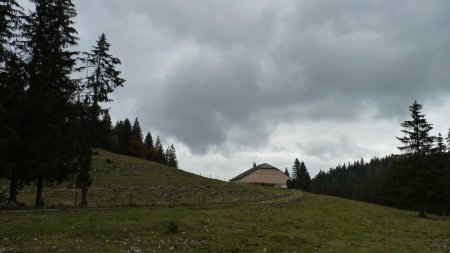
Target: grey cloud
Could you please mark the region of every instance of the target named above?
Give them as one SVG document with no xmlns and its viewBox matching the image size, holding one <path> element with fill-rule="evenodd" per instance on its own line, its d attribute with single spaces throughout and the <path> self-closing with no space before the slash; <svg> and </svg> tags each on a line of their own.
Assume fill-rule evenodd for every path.
<svg viewBox="0 0 450 253">
<path fill-rule="evenodd" d="M 107 29 L 111 36 L 113 46 L 124 62 L 124 72 L 128 81 L 127 87 L 118 91 L 116 104 L 131 103 L 134 111 L 147 125 L 186 144 L 193 152 L 204 153 L 214 147 L 264 145 L 274 128 L 281 122 L 324 121 L 357 121 L 371 113 L 370 117 L 404 117 L 407 113 L 407 105 L 415 98 L 424 103 L 432 103 L 437 98 L 450 93 L 450 32 L 448 25 L 450 18 L 450 3 L 446 1 L 435 1 L 424 3 L 420 1 L 259 1 L 157 1 L 139 0 L 131 1 L 79 1 L 81 19 L 84 19 L 86 34 L 94 33 L 89 20 L 96 21 L 93 7 L 106 6 L 101 14 L 106 25 L 98 25 L 97 30 Z"/>
<path fill-rule="evenodd" d="M 323 139 L 319 138 L 313 141 L 306 143 L 301 143 L 297 144 L 305 153 L 307 155 L 320 160 L 327 160 L 334 159 L 337 157 L 343 157 L 349 159 L 357 159 L 363 157 L 369 153 L 373 153 L 373 151 L 359 145 L 347 135 L 340 134 L 336 139 Z"/>
</svg>

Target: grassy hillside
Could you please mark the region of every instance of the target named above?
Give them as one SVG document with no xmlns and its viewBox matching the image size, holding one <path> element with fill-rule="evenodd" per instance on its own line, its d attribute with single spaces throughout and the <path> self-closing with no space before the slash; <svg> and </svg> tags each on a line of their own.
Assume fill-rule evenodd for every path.
<svg viewBox="0 0 450 253">
<path fill-rule="evenodd" d="M 149 161 L 98 150 L 98 154 L 93 157 L 93 184 L 89 191 L 88 201 L 91 207 L 124 206 L 179 205 L 232 203 L 249 202 L 274 198 L 287 195 L 287 192 L 260 186 L 251 186 L 231 183 L 210 179 L 180 170 L 164 166 L 158 163 L 154 163 Z M 76 199 L 79 203 L 80 198 L 77 194 L 78 190 L 74 189 L 72 182 L 65 182 L 59 186 L 45 185 L 44 193 L 46 197 L 47 207 L 73 207 Z M 30 206 L 34 204 L 35 188 L 33 184 L 24 188 L 18 196 L 19 200 Z M 9 182 L 4 180 L 0 182 L 5 190 Z"/>
<path fill-rule="evenodd" d="M 111 202 L 110 194 L 116 189 L 126 192 L 131 187 L 136 193 L 136 203 L 149 205 L 133 207 L 105 207 L 78 209 L 0 212 L 0 252 L 282 252 L 450 252 L 450 220 L 441 218 L 419 219 L 414 212 L 402 211 L 369 204 L 336 198 L 280 189 L 227 183 L 204 178 L 137 159 L 101 152 L 95 159 L 96 172 L 91 202 L 98 206 L 108 206 Z M 73 196 L 71 189 L 55 188 L 47 190 L 50 200 L 70 202 Z M 168 189 L 177 193 L 173 205 L 167 205 L 164 195 Z M 195 201 L 200 196 L 206 200 Z M 126 199 L 119 201 L 125 206 Z M 113 163 L 106 163 L 108 157 Z"/>
</svg>

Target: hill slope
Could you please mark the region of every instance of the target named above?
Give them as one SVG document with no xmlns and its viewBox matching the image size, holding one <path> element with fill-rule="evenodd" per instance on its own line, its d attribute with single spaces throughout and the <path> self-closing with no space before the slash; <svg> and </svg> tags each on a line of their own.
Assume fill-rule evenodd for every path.
<svg viewBox="0 0 450 253">
<path fill-rule="evenodd" d="M 419 219 L 414 212 L 402 211 L 364 203 L 331 197 L 273 188 L 227 183 L 199 177 L 189 173 L 141 160 L 100 151 L 99 155 L 95 157 L 95 174 L 91 200 L 94 205 L 110 207 L 80 209 L 0 212 L 0 252 L 450 252 L 450 220 L 435 217 L 428 219 Z M 127 207 L 111 207 L 111 194 L 116 190 L 125 192 L 131 188 L 136 194 L 132 196 L 132 203 L 147 206 Z M 73 189 L 54 188 L 47 191 L 53 195 L 49 200 L 64 200 L 73 198 Z M 172 190 L 172 203 L 167 198 L 167 194 Z M 127 205 L 127 201 L 117 197 L 123 205 Z M 112 163 L 106 163 L 106 158 L 110 159 Z M 25 192 L 22 197 L 29 195 Z"/>
</svg>

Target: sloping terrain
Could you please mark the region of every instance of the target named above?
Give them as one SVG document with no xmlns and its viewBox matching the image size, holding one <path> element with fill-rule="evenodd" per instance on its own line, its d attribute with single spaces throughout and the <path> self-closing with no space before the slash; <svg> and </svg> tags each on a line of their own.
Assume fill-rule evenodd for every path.
<svg viewBox="0 0 450 253">
<path fill-rule="evenodd" d="M 251 186 L 244 184 L 238 184 L 214 180 L 145 160 L 112 153 L 101 150 L 97 150 L 93 158 L 93 184 L 89 190 L 88 199 L 90 207 L 133 206 L 171 205 L 214 204 L 252 202 L 275 198 L 287 195 L 287 191 L 261 186 Z M 57 186 L 46 184 L 44 190 L 47 208 L 58 207 L 74 207 L 75 201 L 79 202 L 81 197 L 73 187 L 73 182 L 65 182 Z M 30 206 L 34 204 L 35 188 L 33 184 L 24 188 L 18 196 L 19 200 Z M 8 186 L 8 181 L 0 181 L 4 189 Z"/>
<path fill-rule="evenodd" d="M 67 209 L 8 211 L 0 212 L 0 252 L 288 252 L 450 252 L 450 220 L 433 216 L 429 219 L 418 219 L 415 212 L 402 211 L 359 202 L 295 191 L 248 185 L 227 183 L 200 177 L 189 173 L 141 160 L 100 151 L 95 161 L 94 185 L 89 199 L 94 207 L 85 209 Z M 61 187 L 47 189 L 48 201 L 53 205 L 59 203 L 74 204 L 74 190 Z M 129 191 L 132 191 L 132 204 L 129 208 Z M 32 194 L 26 192 L 19 195 L 23 199 Z M 114 192 L 119 193 L 114 207 Z"/>
</svg>

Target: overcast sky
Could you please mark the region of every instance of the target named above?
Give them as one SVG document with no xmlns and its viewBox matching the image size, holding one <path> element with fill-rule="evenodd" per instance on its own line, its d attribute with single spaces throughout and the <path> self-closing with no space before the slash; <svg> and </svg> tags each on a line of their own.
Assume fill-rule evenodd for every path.
<svg viewBox="0 0 450 253">
<path fill-rule="evenodd" d="M 425 106 L 423 111 L 435 126 L 434 133 L 441 132 L 446 136 L 450 123 L 450 0 L 419 1 L 361 0 L 347 1 L 240 0 L 236 1 L 210 0 L 74 0 L 78 13 L 76 27 L 79 33 L 81 50 L 89 50 L 103 31 L 106 35 L 113 54 L 122 60 L 123 77 L 127 80 L 124 86 L 114 92 L 110 111 L 113 120 L 138 117 L 144 130 L 150 130 L 153 136 L 161 135 L 165 146 L 173 142 L 176 147 L 181 169 L 227 180 L 251 167 L 253 162 L 271 164 L 281 169 L 291 167 L 295 158 L 303 160 L 312 175 L 341 163 L 357 159 L 398 153 L 396 136 L 400 136 L 400 123 L 409 118 L 408 106 L 416 99 Z"/>
</svg>

